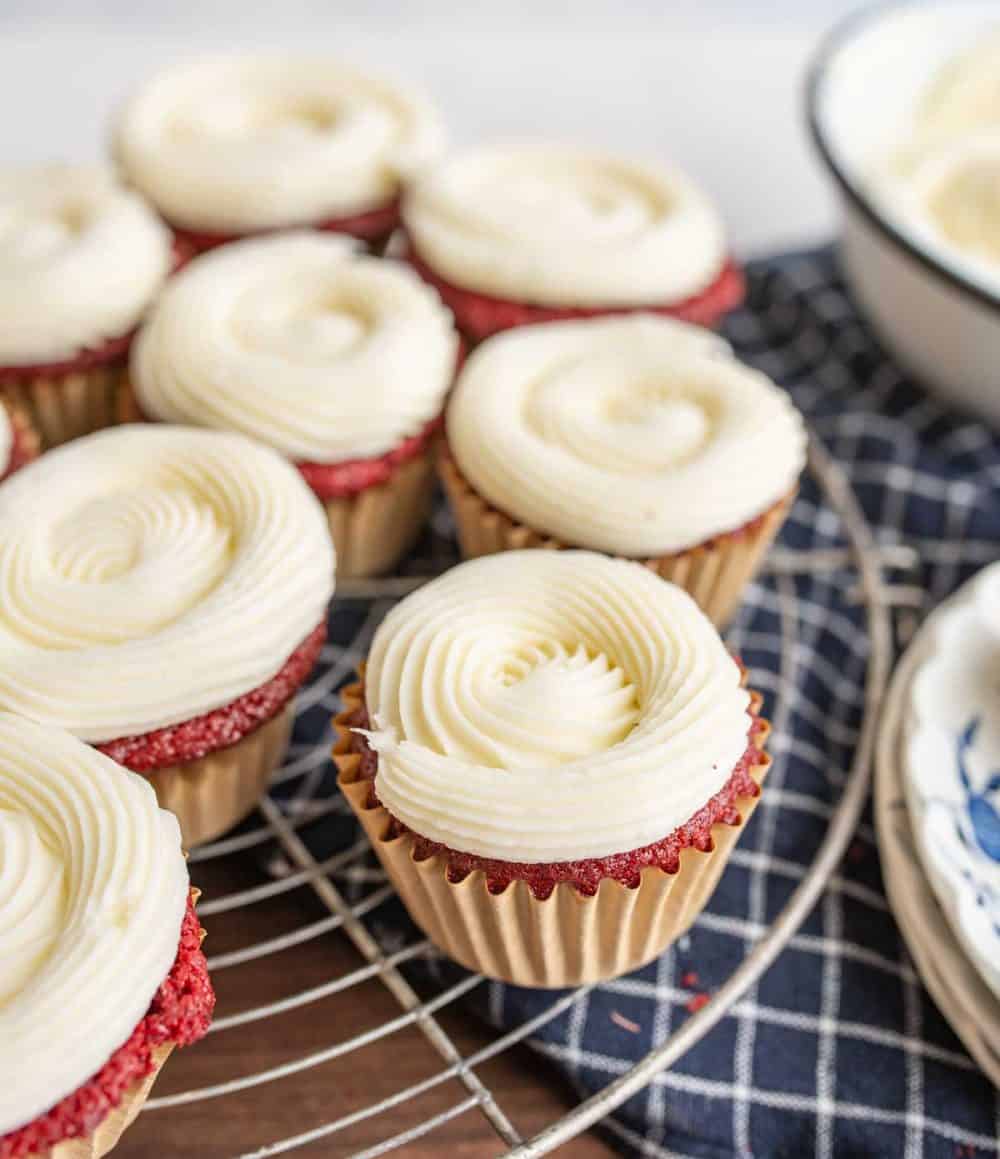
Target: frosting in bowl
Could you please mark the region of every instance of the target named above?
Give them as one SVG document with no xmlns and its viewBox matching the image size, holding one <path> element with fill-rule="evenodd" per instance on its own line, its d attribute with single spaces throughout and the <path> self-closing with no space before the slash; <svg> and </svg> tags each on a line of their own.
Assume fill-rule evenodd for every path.
<svg viewBox="0 0 1000 1159">
<path fill-rule="evenodd" d="M 749 694 L 742 688 L 740 671 L 711 624 L 686 593 L 637 564 L 589 552 L 510 551 L 461 564 L 396 605 L 375 634 L 365 673 L 365 692 L 372 725 L 367 739 L 379 756 L 375 788 L 382 805 L 414 832 L 455 850 L 517 862 L 553 862 L 610 855 L 655 842 L 689 819 L 723 786 L 747 748 Z"/>
<path fill-rule="evenodd" d="M 118 184 L 111 170 L 97 166 L 40 165 L 0 171 L 0 366 L 16 366 L 61 361 L 129 333 L 171 270 L 172 236 L 140 196 Z"/>
<path fill-rule="evenodd" d="M 496 507 L 534 529 L 570 544 L 634 557 L 648 557 L 679 551 L 745 525 L 793 490 L 804 464 L 805 436 L 802 421 L 786 394 L 761 374 L 737 362 L 723 342 L 705 330 L 667 319 L 637 315 L 525 327 L 492 338 L 477 349 L 464 366 L 447 410 L 448 441 L 458 467 L 478 493 Z"/>
<path fill-rule="evenodd" d="M 405 88 L 317 56 L 237 55 L 196 59 L 154 76 L 125 106 L 116 128 L 115 154 L 131 183 L 142 190 L 172 224 L 189 229 L 230 233 L 311 224 L 379 207 L 397 195 L 401 183 L 440 152 L 444 135 L 437 113 L 422 97 Z"/>
<path fill-rule="evenodd" d="M 323 511 L 294 467 L 273 451 L 239 435 L 169 426 L 137 425 L 111 429 L 57 448 L 21 471 L 0 488 L 0 707 L 67 730 L 88 741 L 103 742 L 176 724 L 229 703 L 270 680 L 323 618 L 333 589 L 334 559 Z"/>
<path fill-rule="evenodd" d="M 159 808 L 150 784 L 67 734 L 0 711 L 0 1074 L 0 1136 L 34 1120 L 98 1071 L 142 1019 L 176 957 L 189 886 L 176 818 Z"/>
<path fill-rule="evenodd" d="M 895 141 L 874 159 L 871 176 L 872 191 L 884 208 L 917 243 L 961 275 L 969 277 L 991 292 L 1000 295 L 1000 26 L 984 29 L 974 45 L 951 59 L 932 78 Z"/>
<path fill-rule="evenodd" d="M 634 306 L 663 304 L 689 297 L 705 288 L 717 277 L 726 260 L 726 242 L 721 220 L 710 202 L 685 176 L 661 165 L 566 148 L 536 145 L 515 147 L 491 146 L 464 152 L 428 171 L 404 196 L 403 221 L 418 255 L 438 274 L 464 288 L 548 306 Z"/>
<path fill-rule="evenodd" d="M 240 431 L 264 441 L 294 460 L 323 463 L 385 454 L 421 430 L 440 413 L 454 373 L 458 342 L 451 318 L 434 291 L 405 266 L 363 255 L 349 240 L 319 233 L 299 233 L 235 242 L 197 259 L 171 281 L 133 344 L 130 379 L 141 411 L 150 418 Z"/>
</svg>

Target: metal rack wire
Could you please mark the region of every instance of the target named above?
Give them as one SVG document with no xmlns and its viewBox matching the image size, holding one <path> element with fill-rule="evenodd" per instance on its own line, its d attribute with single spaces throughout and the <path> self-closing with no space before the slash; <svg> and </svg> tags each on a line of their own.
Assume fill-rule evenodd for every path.
<svg viewBox="0 0 1000 1159">
<path fill-rule="evenodd" d="M 294 752 L 260 806 L 260 820 L 236 835 L 194 851 L 190 861 L 196 878 L 219 859 L 235 857 L 280 869 L 278 875 L 224 895 L 206 898 L 199 913 L 212 930 L 226 918 L 237 928 L 249 907 L 309 890 L 322 907 L 320 917 L 209 957 L 222 1003 L 233 971 L 278 954 L 295 951 L 331 935 L 348 939 L 360 956 L 361 964 L 278 999 L 219 1017 L 200 1051 L 211 1052 L 217 1042 L 326 999 L 348 1000 L 362 985 L 378 980 L 399 1008 L 395 1016 L 254 1073 L 151 1098 L 146 1107 L 149 1114 L 254 1092 L 265 1098 L 271 1083 L 310 1072 L 405 1029 L 417 1030 L 436 1053 L 440 1066 L 432 1073 L 382 1099 L 324 1121 L 241 1154 L 239 1159 L 264 1159 L 321 1143 L 329 1149 L 351 1128 L 374 1119 L 386 1124 L 387 1134 L 355 1154 L 355 1159 L 369 1159 L 397 1150 L 469 1111 L 478 1111 L 493 1130 L 505 1155 L 525 1158 L 544 1155 L 600 1120 L 703 1037 L 779 954 L 813 906 L 845 850 L 858 821 L 868 789 L 876 707 L 886 683 L 891 653 L 888 589 L 882 583 L 882 558 L 841 470 L 814 440 L 808 466 L 845 530 L 847 549 L 812 553 L 774 550 L 767 567 L 782 574 L 828 571 L 848 565 L 856 572 L 855 596 L 865 603 L 870 655 L 865 692 L 865 717 L 854 762 L 822 843 L 809 870 L 774 923 L 710 1002 L 624 1075 L 529 1139 L 523 1138 L 482 1073 L 488 1063 L 526 1040 L 581 1000 L 587 989 L 556 994 L 542 1013 L 464 1056 L 439 1016 L 485 981 L 481 976 L 464 976 L 430 998 L 422 998 L 401 969 L 433 951 L 419 935 L 392 946 L 380 935 L 373 915 L 392 898 L 392 889 L 371 861 L 365 839 L 318 861 L 301 835 L 302 828 L 343 809 L 338 795 L 317 793 L 325 751 Z M 394 1134 L 388 1114 L 421 1097 L 459 1083 L 455 1099 Z M 375 598 L 384 607 L 421 581 L 410 578 L 341 586 L 341 594 Z M 324 703 L 350 671 L 336 667 L 303 694 Z M 785 650 L 793 647 L 794 623 L 783 624 Z M 352 897 L 351 881 L 365 882 L 365 890 Z M 347 665 L 362 658 L 347 654 Z"/>
</svg>

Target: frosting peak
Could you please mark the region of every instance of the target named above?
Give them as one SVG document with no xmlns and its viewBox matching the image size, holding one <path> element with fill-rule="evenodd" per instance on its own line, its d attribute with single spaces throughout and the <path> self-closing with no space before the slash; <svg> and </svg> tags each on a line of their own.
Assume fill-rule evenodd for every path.
<svg viewBox="0 0 1000 1159">
<path fill-rule="evenodd" d="M 116 428 L 71 443 L 42 457 L 0 487 L 0 707 L 67 730 L 88 741 L 102 742 L 166 727 L 223 706 L 269 681 L 323 617 L 333 588 L 334 560 L 322 510 L 294 468 L 273 452 L 238 435 L 176 427 L 139 425 Z"/>
<path fill-rule="evenodd" d="M 417 93 L 319 57 L 274 55 L 211 56 L 181 64 L 156 76 L 125 106 L 116 129 L 116 153 L 130 181 L 145 193 L 172 224 L 190 229 L 232 233 L 313 224 L 378 208 L 396 197 L 401 182 L 441 152 L 444 133 L 436 111 Z"/>
<path fill-rule="evenodd" d="M 64 360 L 130 332 L 169 272 L 172 260 L 171 234 L 138 195 L 118 184 L 111 170 L 96 166 L 41 165 L 0 172 L 0 365 L 26 365 Z"/>
<path fill-rule="evenodd" d="M 103 1066 L 139 1023 L 175 959 L 187 900 L 188 880 L 176 818 L 159 809 L 149 784 L 67 734 L 0 711 L 0 1074 L 0 1136 L 30 1122 L 75 1090 Z"/>
<path fill-rule="evenodd" d="M 749 694 L 741 687 L 740 672 L 708 620 L 685 593 L 639 565 L 586 552 L 512 551 L 463 563 L 396 605 L 376 632 L 366 670 L 365 693 L 372 724 L 369 741 L 379 757 L 375 791 L 387 809 L 418 834 L 463 852 L 514 861 L 549 862 L 606 856 L 631 850 L 660 839 L 691 817 L 728 779 L 747 746 Z"/>
<path fill-rule="evenodd" d="M 458 341 L 450 316 L 434 292 L 408 267 L 362 254 L 350 240 L 316 232 L 303 232 L 235 242 L 194 260 L 172 280 L 149 317 L 132 349 L 131 380 L 141 410 L 151 418 L 240 431 L 272 446 L 295 461 L 326 463 L 384 454 L 418 432 L 439 415 L 454 374 Z"/>
<path fill-rule="evenodd" d="M 404 223 L 418 253 L 439 275 L 463 288 L 538 305 L 596 307 L 662 305 L 687 298 L 705 289 L 718 275 L 727 257 L 722 223 L 708 199 L 684 176 L 654 161 L 642 162 L 565 147 L 524 145 L 483 147 L 458 154 L 426 173 L 407 194 L 403 208 Z"/>
<path fill-rule="evenodd" d="M 643 559 L 682 550 L 743 526 L 792 491 L 804 464 L 805 436 L 802 421 L 785 394 L 762 375 L 737 362 L 722 339 L 698 328 L 668 319 L 635 315 L 523 327 L 488 340 L 467 360 L 447 408 L 447 432 L 452 454 L 465 477 L 488 502 L 535 530 L 576 545 Z"/>
</svg>

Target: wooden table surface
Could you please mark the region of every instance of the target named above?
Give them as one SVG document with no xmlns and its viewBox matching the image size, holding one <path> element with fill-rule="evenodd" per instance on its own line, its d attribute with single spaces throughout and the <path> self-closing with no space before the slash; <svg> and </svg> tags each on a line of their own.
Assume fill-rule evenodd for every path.
<svg viewBox="0 0 1000 1159">
<path fill-rule="evenodd" d="M 143 1113 L 115 1151 L 116 1159 L 172 1159 L 176 1156 L 228 1159 L 360 1110 L 440 1072 L 445 1066 L 419 1030 L 411 1025 L 316 1067 L 241 1092 Z M 399 1016 L 401 1008 L 378 979 L 371 980 L 279 1015 L 213 1032 L 201 1043 L 171 1056 L 153 1093 L 165 1096 L 246 1076 L 299 1059 Z M 220 1018 L 289 997 L 339 977 L 365 964 L 342 931 L 331 931 L 286 951 L 214 972 Z M 477 1072 L 493 1091 L 504 1112 L 526 1139 L 574 1104 L 573 1095 L 550 1068 L 526 1047 L 517 1047 L 488 1062 Z M 305 886 L 282 896 L 204 918 L 210 958 L 303 926 L 328 914 L 311 890 Z M 469 1091 L 453 1078 L 375 1118 L 364 1118 L 341 1132 L 294 1150 L 296 1157 L 352 1156 L 467 1099 Z M 391 1153 L 416 1159 L 437 1156 L 445 1146 L 455 1159 L 488 1159 L 506 1150 L 480 1110 L 474 1107 L 420 1139 L 405 1144 Z M 247 853 L 192 866 L 192 879 L 204 890 L 203 901 L 266 881 L 257 858 Z M 458 1002 L 436 1016 L 464 1057 L 491 1042 L 493 1035 Z M 617 1152 L 591 1134 L 569 1143 L 556 1153 L 584 1159 L 606 1159 Z"/>
</svg>

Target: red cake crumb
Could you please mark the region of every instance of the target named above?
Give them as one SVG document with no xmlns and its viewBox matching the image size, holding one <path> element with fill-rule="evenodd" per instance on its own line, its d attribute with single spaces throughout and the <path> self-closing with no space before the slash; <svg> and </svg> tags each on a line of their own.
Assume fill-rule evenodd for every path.
<svg viewBox="0 0 1000 1159">
<path fill-rule="evenodd" d="M 0 482 L 37 457 L 38 451 L 37 441 L 32 432 L 26 429 L 15 412 L 7 412 L 11 416 L 12 434 L 12 440 L 9 456 L 6 464 L 0 464 Z M 1 399 L 0 401 L 0 408 L 4 407 Z"/>
<path fill-rule="evenodd" d="M 305 481 L 321 501 L 349 497 L 387 481 L 399 467 L 421 454 L 443 426 L 443 417 L 439 416 L 432 420 L 417 434 L 409 438 L 382 456 L 328 463 L 299 462 L 295 464 Z"/>
<path fill-rule="evenodd" d="M 711 829 L 715 824 L 738 825 L 742 819 L 735 802 L 738 797 L 756 797 L 761 790 L 749 771 L 765 759 L 762 748 L 757 745 L 766 726 L 755 710 L 749 710 L 747 748 L 726 783 L 706 804 L 685 823 L 657 842 L 629 851 L 605 857 L 553 863 L 533 863 L 511 862 L 457 851 L 412 832 L 400 821 L 391 815 L 389 839 L 410 832 L 415 841 L 414 858 L 419 861 L 441 854 L 446 854 L 449 880 L 456 884 L 476 870 L 483 870 L 491 893 L 500 894 L 514 880 L 525 880 L 538 900 L 546 899 L 560 882 L 572 883 L 583 895 L 594 895 L 602 879 L 611 878 L 631 888 L 639 887 L 641 870 L 648 866 L 655 866 L 670 874 L 678 871 L 680 851 L 690 846 L 706 852 L 712 849 Z M 351 748 L 360 755 L 359 776 L 371 783 L 367 807 L 379 806 L 374 784 L 378 765 L 377 755 L 362 735 L 354 733 Z M 367 708 L 363 704 L 346 722 L 349 728 L 369 728 Z"/>
<path fill-rule="evenodd" d="M 645 312 L 657 314 L 707 327 L 715 325 L 725 314 L 742 303 L 745 292 L 745 278 L 732 261 L 727 261 L 716 279 L 700 293 L 671 304 L 630 307 L 553 307 L 514 301 L 462 288 L 439 277 L 409 243 L 407 259 L 424 279 L 433 286 L 454 315 L 458 328 L 473 341 L 481 341 L 501 331 L 528 324 Z"/>
<path fill-rule="evenodd" d="M 312 227 L 325 232 L 342 233 L 370 243 L 377 243 L 388 238 L 399 222 L 399 198 L 383 206 L 364 213 L 330 219 Z M 254 231 L 246 234 L 216 233 L 205 231 L 188 230 L 180 227 L 172 227 L 179 243 L 194 255 L 208 251 L 224 244 L 250 236 L 258 236 L 272 231 Z"/>
<path fill-rule="evenodd" d="M 201 946 L 201 933 L 192 898 L 190 896 L 182 924 L 178 952 L 171 970 L 154 997 L 146 1013 L 129 1038 L 94 1076 L 40 1117 L 10 1133 L 0 1136 L 0 1159 L 23 1159 L 47 1151 L 61 1141 L 90 1135 L 120 1103 L 127 1091 L 154 1070 L 153 1050 L 170 1043 L 182 1048 L 204 1037 L 210 1024 L 215 998 Z"/>
<path fill-rule="evenodd" d="M 181 763 L 197 760 L 211 752 L 230 747 L 277 715 L 297 691 L 313 668 L 326 637 L 326 622 L 318 626 L 294 651 L 276 675 L 268 682 L 225 706 L 178 724 L 139 735 L 111 740 L 95 746 L 118 763 L 138 773 L 148 773 Z"/>
<path fill-rule="evenodd" d="M 704 1008 L 710 1001 L 710 995 L 703 993 L 697 993 L 687 1000 L 685 1004 L 685 1008 L 689 1013 L 693 1014 Z"/>
</svg>

